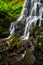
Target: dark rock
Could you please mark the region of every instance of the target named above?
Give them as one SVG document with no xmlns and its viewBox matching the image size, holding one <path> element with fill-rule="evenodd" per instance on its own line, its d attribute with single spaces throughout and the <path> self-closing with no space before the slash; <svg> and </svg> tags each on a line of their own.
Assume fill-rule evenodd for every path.
<svg viewBox="0 0 43 65">
<path fill-rule="evenodd" d="M 3 60 L 3 56 L 1 54 L 0 56 L 0 62 L 4 61 Z"/>
</svg>

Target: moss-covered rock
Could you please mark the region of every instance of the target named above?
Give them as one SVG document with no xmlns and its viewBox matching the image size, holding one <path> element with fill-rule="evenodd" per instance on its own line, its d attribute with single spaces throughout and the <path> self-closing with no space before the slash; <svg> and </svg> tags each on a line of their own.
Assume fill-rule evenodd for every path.
<svg viewBox="0 0 43 65">
<path fill-rule="evenodd" d="M 24 65 L 34 65 L 34 64 L 36 60 L 34 56 L 33 57 L 33 52 L 29 51 L 28 50 L 24 58 Z"/>
<path fill-rule="evenodd" d="M 36 58 L 39 65 L 43 65 L 43 26 L 39 27 L 33 27 L 33 34 L 30 38 L 30 40 L 34 45 L 34 55 Z"/>
</svg>

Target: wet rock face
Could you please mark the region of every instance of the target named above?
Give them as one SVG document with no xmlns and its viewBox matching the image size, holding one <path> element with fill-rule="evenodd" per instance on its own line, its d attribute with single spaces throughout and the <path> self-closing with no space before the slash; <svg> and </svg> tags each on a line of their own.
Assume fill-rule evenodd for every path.
<svg viewBox="0 0 43 65">
<path fill-rule="evenodd" d="M 43 5 L 43 0 L 41 0 L 40 1 Z"/>
<path fill-rule="evenodd" d="M 27 10 L 27 15 L 26 13 L 27 17 L 30 13 L 31 5 L 31 0 L 27 1 L 29 0 L 27 0 L 25 7 Z"/>
<path fill-rule="evenodd" d="M 17 21 L 19 22 L 15 25 L 15 33 L 19 35 L 19 36 L 23 34 L 26 22 L 25 24 L 25 20 L 21 21 Z"/>
<path fill-rule="evenodd" d="M 27 1 L 29 0 L 25 0 L 25 2 L 23 10 L 21 14 L 23 14 L 19 19 L 15 26 L 15 31 L 16 35 L 18 33 L 19 37 L 21 34 L 22 36 L 25 28 L 26 22 L 27 15 L 28 16 L 29 16 L 31 8 L 31 0 Z"/>
<path fill-rule="evenodd" d="M 43 27 L 43 21 L 42 19 L 41 24 Z"/>
</svg>

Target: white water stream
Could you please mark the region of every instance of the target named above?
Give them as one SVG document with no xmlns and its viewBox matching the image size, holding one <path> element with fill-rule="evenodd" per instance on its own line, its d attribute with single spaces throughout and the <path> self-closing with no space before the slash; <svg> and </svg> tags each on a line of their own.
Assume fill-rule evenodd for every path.
<svg viewBox="0 0 43 65">
<path fill-rule="evenodd" d="M 20 16 L 17 20 L 17 22 L 12 22 L 10 28 L 10 36 L 8 37 L 9 39 L 12 35 L 13 34 L 15 33 L 15 28 L 16 30 L 15 26 L 17 26 L 17 24 L 21 19 L 22 22 L 26 19 L 25 23 L 26 21 L 25 29 L 23 34 L 20 38 L 20 39 L 25 40 L 29 39 L 29 30 L 32 30 L 32 26 L 33 22 L 35 27 L 37 23 L 37 20 L 39 20 L 39 22 L 38 26 L 41 26 L 41 21 L 43 20 L 42 16 L 43 12 L 43 8 L 42 5 L 41 0 L 25 0 L 23 8 Z M 30 11 L 29 13 L 31 13 L 27 16 L 29 9 L 28 6 L 30 5 Z M 30 4 L 29 3 L 30 1 Z"/>
<path fill-rule="evenodd" d="M 37 21 L 39 22 L 38 26 L 41 26 L 41 22 L 43 22 L 43 6 L 42 6 L 43 4 L 41 3 L 41 0 L 25 0 L 24 5 L 20 17 L 17 20 L 16 22 L 12 22 L 9 30 L 10 30 L 10 36 L 8 38 L 5 39 L 9 39 L 13 34 L 15 34 L 16 26 L 18 28 L 18 25 L 17 25 L 19 22 L 23 24 L 25 24 L 24 32 L 22 36 L 20 36 L 20 38 L 21 40 L 28 40 L 29 39 L 30 29 L 32 31 L 32 27 L 34 23 L 34 26 L 37 26 Z M 34 46 L 31 44 L 31 48 L 30 51 L 32 50 L 33 51 L 34 50 Z M 24 52 L 24 54 L 22 54 L 22 58 L 24 58 L 25 54 L 26 54 L 26 51 Z M 24 23 L 25 20 L 25 23 Z M 29 6 L 29 5 L 31 5 Z M 30 7 L 30 8 L 29 7 Z M 39 20 L 39 21 L 38 20 Z M 26 23 L 26 24 L 25 23 Z M 40 43 L 39 43 L 40 44 Z"/>
</svg>

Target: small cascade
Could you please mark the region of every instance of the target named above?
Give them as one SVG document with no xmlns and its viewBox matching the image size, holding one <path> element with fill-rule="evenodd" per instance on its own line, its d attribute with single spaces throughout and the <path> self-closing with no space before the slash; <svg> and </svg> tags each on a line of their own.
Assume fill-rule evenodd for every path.
<svg viewBox="0 0 43 65">
<path fill-rule="evenodd" d="M 34 24 L 35 27 L 37 23 L 38 20 L 38 23 L 39 21 L 38 26 L 41 26 L 41 22 L 43 21 L 42 15 L 43 17 L 43 3 L 41 1 L 43 0 L 25 0 L 24 5 L 22 10 L 21 15 L 18 19 L 17 22 L 12 22 L 10 28 L 10 36 L 15 33 L 16 28 L 18 28 L 18 25 L 16 24 L 21 23 L 23 25 L 24 23 L 25 25 L 24 32 L 22 36 L 20 36 L 20 39 L 25 40 L 29 39 L 29 34 L 31 29 L 32 32 L 32 25 Z M 27 24 L 25 24 L 25 23 L 26 23 Z"/>
<path fill-rule="evenodd" d="M 25 28 L 24 34 L 21 38 L 22 40 L 26 40 L 29 39 L 29 30 L 32 30 L 32 23 L 33 25 L 33 22 L 35 27 L 38 19 L 39 21 L 39 26 L 41 26 L 41 20 L 43 20 L 42 16 L 43 12 L 43 9 L 41 5 L 40 0 L 38 1 L 39 0 L 34 1 L 36 0 L 32 0 L 31 5 L 33 2 L 33 6 L 30 13 L 30 16 L 27 17 L 27 22 Z"/>
</svg>

